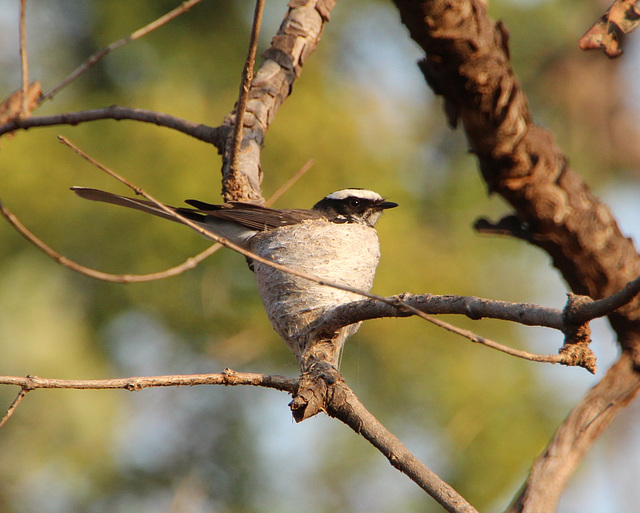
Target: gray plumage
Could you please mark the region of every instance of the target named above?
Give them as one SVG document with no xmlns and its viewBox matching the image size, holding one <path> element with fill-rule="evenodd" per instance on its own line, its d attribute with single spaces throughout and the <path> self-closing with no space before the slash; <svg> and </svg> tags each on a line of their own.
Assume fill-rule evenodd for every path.
<svg viewBox="0 0 640 513">
<path fill-rule="evenodd" d="M 185 201 L 194 208 L 170 208 L 212 233 L 222 237 L 262 257 L 299 271 L 365 291 L 370 291 L 380 255 L 379 242 L 374 226 L 382 212 L 398 205 L 385 201 L 379 194 L 363 189 L 345 189 L 328 195 L 310 210 L 296 209 L 272 209 L 257 205 L 238 202 L 214 205 L 195 200 Z M 336 366 L 345 340 L 359 329 L 360 323 L 342 328 L 327 340 L 312 340 L 310 328 L 319 317 L 339 305 L 360 299 L 359 295 L 315 283 L 255 261 L 252 265 L 256 278 L 259 293 L 273 327 L 293 352 L 304 369 L 310 357 Z M 120 196 L 95 189 L 74 187 L 74 192 L 85 199 L 105 202 L 140 210 L 167 219 L 176 220 L 152 203 L 142 200 Z"/>
</svg>

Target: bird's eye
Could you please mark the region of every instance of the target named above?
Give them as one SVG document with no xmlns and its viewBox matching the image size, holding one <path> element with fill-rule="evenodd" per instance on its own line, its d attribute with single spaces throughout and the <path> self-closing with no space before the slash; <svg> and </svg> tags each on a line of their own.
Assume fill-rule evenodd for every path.
<svg viewBox="0 0 640 513">
<path fill-rule="evenodd" d="M 355 208 L 360 206 L 361 202 L 358 198 L 351 198 L 349 202 L 350 206 Z"/>
</svg>

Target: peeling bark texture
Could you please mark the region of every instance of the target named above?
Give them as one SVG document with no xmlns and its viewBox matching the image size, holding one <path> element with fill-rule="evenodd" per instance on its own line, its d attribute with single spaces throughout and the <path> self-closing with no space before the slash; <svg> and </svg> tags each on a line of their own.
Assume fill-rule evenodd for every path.
<svg viewBox="0 0 640 513">
<path fill-rule="evenodd" d="M 521 237 L 547 252 L 573 292 L 599 299 L 618 291 L 640 274 L 640 258 L 631 241 L 622 235 L 608 207 L 592 194 L 580 176 L 573 171 L 549 132 L 533 124 L 526 98 L 509 64 L 508 34 L 502 23 L 494 23 L 487 15 L 485 2 L 478 0 L 394 0 L 412 37 L 427 53 L 420 66 L 428 83 L 436 93 L 444 97 L 447 116 L 451 127 L 461 123 L 465 130 L 471 151 L 477 156 L 482 174 L 490 192 L 500 194 L 510 203 L 526 235 Z M 511 511 L 552 512 L 568 476 L 591 443 L 608 425 L 614 416 L 639 391 L 640 351 L 640 297 L 633 301 L 608 317 L 623 349 L 621 358 L 575 408 L 558 430 L 546 453 L 537 460 L 517 505 Z"/>
<path fill-rule="evenodd" d="M 289 10 L 270 46 L 263 54 L 265 60 L 256 74 L 251 85 L 243 123 L 244 128 L 240 152 L 239 175 L 232 176 L 230 168 L 230 153 L 233 142 L 231 137 L 227 139 L 223 154 L 223 196 L 225 201 L 244 201 L 264 203 L 260 187 L 262 180 L 262 171 L 260 165 L 261 151 L 266 133 L 280 106 L 289 95 L 296 79 L 300 76 L 304 63 L 317 46 L 324 27 L 335 4 L 335 0 L 290 0 Z M 225 126 L 234 126 L 236 115 L 235 110 L 223 120 Z"/>
</svg>

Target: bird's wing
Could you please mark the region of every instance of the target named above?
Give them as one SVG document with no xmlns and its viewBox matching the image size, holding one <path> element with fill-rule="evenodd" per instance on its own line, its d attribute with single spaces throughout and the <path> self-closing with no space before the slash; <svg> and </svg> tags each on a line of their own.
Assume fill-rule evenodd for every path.
<svg viewBox="0 0 640 513">
<path fill-rule="evenodd" d="M 295 224 L 308 219 L 318 219 L 323 217 L 321 213 L 313 210 L 291 209 L 273 209 L 249 203 L 233 202 L 218 205 L 210 204 L 196 200 L 186 200 L 187 203 L 196 209 L 166 207 L 191 220 L 206 225 L 208 217 L 230 222 L 257 231 L 265 231 L 288 225 Z M 179 222 L 179 221 L 153 203 L 145 200 L 126 197 L 91 188 L 77 187 L 72 187 L 73 191 L 79 196 L 85 199 L 104 202 L 138 210 L 171 220 Z"/>
<path fill-rule="evenodd" d="M 187 203 L 197 208 L 196 210 L 182 209 L 176 209 L 180 213 L 184 210 L 232 222 L 253 230 L 266 231 L 280 227 L 299 223 L 306 220 L 323 218 L 321 213 L 313 210 L 293 209 L 274 209 L 254 204 L 238 202 L 232 202 L 220 205 L 214 205 L 195 200 L 186 200 Z"/>
</svg>

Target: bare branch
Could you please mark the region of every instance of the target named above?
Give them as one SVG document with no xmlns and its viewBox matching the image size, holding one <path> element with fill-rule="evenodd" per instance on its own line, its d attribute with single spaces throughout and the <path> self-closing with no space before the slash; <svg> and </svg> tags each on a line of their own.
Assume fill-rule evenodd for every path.
<svg viewBox="0 0 640 513">
<path fill-rule="evenodd" d="M 404 22 L 410 30 L 412 37 L 426 50 L 426 59 L 420 64 L 426 79 L 435 91 L 445 97 L 451 122 L 462 121 L 472 152 L 477 156 L 482 174 L 491 191 L 499 193 L 515 208 L 523 230 L 528 232 L 527 240 L 549 253 L 574 293 L 599 299 L 612 295 L 640 275 L 640 258 L 631 241 L 622 234 L 609 208 L 593 195 L 580 176 L 568 166 L 567 160 L 549 132 L 534 124 L 525 95 L 509 64 L 508 35 L 504 26 L 491 20 L 486 11 L 486 4 L 477 0 L 464 0 L 451 5 L 443 0 L 416 3 L 405 0 L 395 0 Z M 636 297 L 633 301 L 610 316 L 611 323 L 623 342 L 629 329 L 640 331 L 640 298 Z"/>
<path fill-rule="evenodd" d="M 39 127 L 61 125 L 75 125 L 86 122 L 109 119 L 118 120 L 134 120 L 174 129 L 198 139 L 212 144 L 219 148 L 223 147 L 226 135 L 230 130 L 229 126 L 213 127 L 179 118 L 165 113 L 141 109 L 130 108 L 113 105 L 105 108 L 65 113 L 55 115 L 31 117 L 24 119 L 14 119 L 0 126 L 0 135 L 20 129 L 28 129 L 34 127 Z"/>
<path fill-rule="evenodd" d="M 104 281 L 121 283 L 125 284 L 152 281 L 177 275 L 194 268 L 203 260 L 217 251 L 223 246 L 220 244 L 214 244 L 202 252 L 194 256 L 189 258 L 181 264 L 160 272 L 139 275 L 123 274 L 113 274 L 100 271 L 87 267 L 72 260 L 57 252 L 32 233 L 0 200 L 0 213 L 7 221 L 17 231 L 30 242 L 48 256 L 63 266 L 86 276 Z"/>
<path fill-rule="evenodd" d="M 29 390 L 22 388 L 15 399 L 10 406 L 4 416 L 0 422 L 0 429 L 2 428 L 13 414 L 16 409 Z"/>
<path fill-rule="evenodd" d="M 41 98 L 39 104 L 51 98 L 62 89 L 71 83 L 112 51 L 155 30 L 188 10 L 203 0 L 189 0 L 183 2 L 180 6 L 124 38 L 109 45 L 99 50 L 93 54 L 83 63 L 59 84 L 44 94 Z"/>
<path fill-rule="evenodd" d="M 299 380 L 276 375 L 237 372 L 227 368 L 222 373 L 183 375 L 172 375 L 141 377 L 134 377 L 98 380 L 73 380 L 41 378 L 36 376 L 19 377 L 11 376 L 0 376 L 0 385 L 16 385 L 27 391 L 44 388 L 49 389 L 123 389 L 131 391 L 138 391 L 146 388 L 205 385 L 216 385 L 235 386 L 244 385 L 271 388 L 290 393 L 294 393 Z"/>
<path fill-rule="evenodd" d="M 28 99 L 29 85 L 29 69 L 27 48 L 26 35 L 26 10 L 27 0 L 20 0 L 20 13 L 19 34 L 20 44 L 19 49 L 21 65 L 22 85 L 21 89 L 22 94 L 20 114 L 19 118 L 25 118 L 29 116 L 30 112 Z"/>
<path fill-rule="evenodd" d="M 228 136 L 223 156 L 223 196 L 225 201 L 263 202 L 260 186 L 262 179 L 262 171 L 260 165 L 261 150 L 265 135 L 280 106 L 291 92 L 295 80 L 299 77 L 307 57 L 315 50 L 326 22 L 335 3 L 335 0 L 299 0 L 289 3 L 289 10 L 269 48 L 263 55 L 265 60 L 256 73 L 251 85 L 243 121 L 244 133 L 242 139 L 238 173 L 232 174 L 230 170 L 231 162 L 230 157 L 233 145 L 232 136 Z M 224 121 L 224 126 L 231 127 L 236 125 L 235 112 L 231 112 Z"/>
<path fill-rule="evenodd" d="M 640 276 L 625 285 L 621 290 L 609 296 L 599 300 L 592 301 L 587 304 L 582 305 L 580 309 L 574 313 L 575 317 L 572 319 L 577 323 L 584 323 L 596 318 L 602 317 L 608 315 L 629 304 L 640 294 Z"/>
<path fill-rule="evenodd" d="M 640 376 L 635 368 L 634 357 L 625 351 L 620 358 L 608 371 L 605 377 L 587 393 L 583 399 L 575 406 L 567 418 L 558 429 L 544 452 L 534 463 L 524 487 L 512 505 L 507 509 L 505 513 L 547 513 L 556 511 L 557 503 L 567 481 L 585 453 L 597 438 L 610 424 L 616 416 L 637 394 L 640 389 Z"/>
<path fill-rule="evenodd" d="M 236 115 L 232 141 L 231 145 L 229 173 L 228 180 L 235 181 L 238 179 L 239 166 L 239 155 L 242 141 L 244 116 L 250 88 L 254 75 L 254 68 L 261 25 L 264 7 L 264 0 L 256 0 L 248 53 L 243 70 L 239 94 L 236 109 Z"/>
<path fill-rule="evenodd" d="M 301 376 L 298 387 L 290 406 L 295 420 L 299 422 L 314 415 L 320 411 L 325 411 L 329 416 L 339 419 L 365 438 L 388 459 L 391 465 L 406 475 L 451 513 L 478 513 L 475 509 L 453 488 L 432 471 L 422 462 L 392 433 L 381 424 L 364 406 L 346 383 L 338 371 L 320 364 Z"/>
<path fill-rule="evenodd" d="M 581 301 L 582 297 L 570 297 L 566 308 L 562 310 L 526 303 L 517 303 L 464 296 L 446 296 L 401 294 L 403 295 L 386 298 L 384 302 L 370 299 L 353 302 L 339 306 L 329 311 L 310 327 L 310 331 L 317 330 L 320 338 L 327 337 L 334 331 L 342 327 L 353 323 L 376 318 L 418 315 L 424 319 L 440 327 L 464 337 L 471 341 L 522 359 L 539 362 L 583 367 L 593 374 L 597 370 L 595 356 L 588 346 L 590 342 L 590 333 L 587 325 L 576 324 L 573 320 L 583 306 L 587 307 L 591 304 L 588 298 Z M 430 314 L 462 314 L 474 320 L 484 318 L 492 318 L 511 321 L 526 325 L 548 327 L 565 333 L 565 343 L 558 354 L 541 355 L 509 347 L 435 318 Z"/>
<path fill-rule="evenodd" d="M 512 303 L 504 301 L 467 296 L 423 294 L 419 295 L 406 293 L 388 298 L 390 302 L 382 302 L 372 299 L 357 301 L 341 305 L 327 313 L 321 321 L 327 330 L 334 330 L 344 326 L 346 322 L 353 323 L 377 318 L 390 317 L 403 317 L 415 315 L 412 311 L 404 309 L 405 306 L 410 306 L 426 314 L 457 314 L 464 315 L 473 320 L 489 318 L 511 321 L 530 326 L 541 326 L 563 331 L 565 326 L 563 318 L 564 314 L 562 310 L 550 307 L 545 307 L 529 303 Z"/>
</svg>

